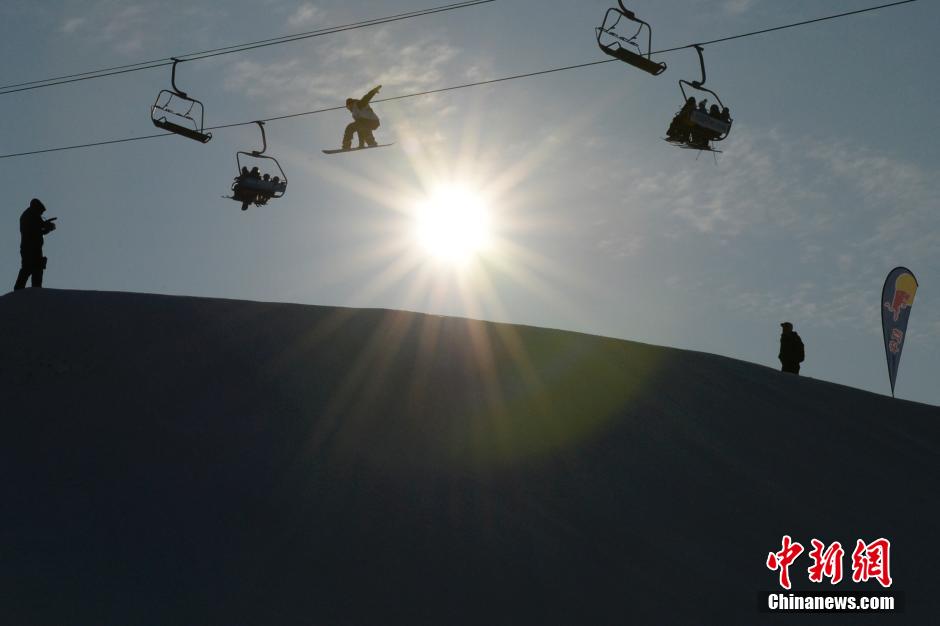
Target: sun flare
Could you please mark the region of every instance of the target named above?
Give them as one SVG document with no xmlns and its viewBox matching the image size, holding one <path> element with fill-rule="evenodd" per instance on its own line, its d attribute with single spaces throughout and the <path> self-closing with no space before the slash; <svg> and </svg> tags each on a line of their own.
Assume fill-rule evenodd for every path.
<svg viewBox="0 0 940 626">
<path fill-rule="evenodd" d="M 450 185 L 437 188 L 424 200 L 417 205 L 415 213 L 417 239 L 426 252 L 437 259 L 454 263 L 462 263 L 470 260 L 483 251 L 487 246 L 490 238 L 488 213 L 485 201 L 479 194 L 465 187 L 457 185 Z"/>
</svg>

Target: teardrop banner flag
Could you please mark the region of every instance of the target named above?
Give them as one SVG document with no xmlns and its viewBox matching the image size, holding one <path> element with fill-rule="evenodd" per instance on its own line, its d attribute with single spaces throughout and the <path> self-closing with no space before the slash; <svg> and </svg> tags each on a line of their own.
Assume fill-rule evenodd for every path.
<svg viewBox="0 0 940 626">
<path fill-rule="evenodd" d="M 918 282 L 911 271 L 903 267 L 897 267 L 888 274 L 883 288 L 881 313 L 886 356 L 892 396 L 894 396 L 895 383 L 911 309 L 918 286 Z"/>
</svg>

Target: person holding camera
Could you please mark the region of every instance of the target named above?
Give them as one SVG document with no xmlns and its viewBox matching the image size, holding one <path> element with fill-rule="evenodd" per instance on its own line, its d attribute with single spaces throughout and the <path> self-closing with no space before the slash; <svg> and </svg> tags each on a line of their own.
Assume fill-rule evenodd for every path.
<svg viewBox="0 0 940 626">
<path fill-rule="evenodd" d="M 14 288 L 16 290 L 25 288 L 27 280 L 32 277 L 31 285 L 35 288 L 41 288 L 43 275 L 47 259 L 43 255 L 43 237 L 55 229 L 55 218 L 47 219 L 41 218 L 46 208 L 40 200 L 34 198 L 27 209 L 23 213 L 20 218 L 21 246 L 20 250 L 22 263 Z"/>
</svg>

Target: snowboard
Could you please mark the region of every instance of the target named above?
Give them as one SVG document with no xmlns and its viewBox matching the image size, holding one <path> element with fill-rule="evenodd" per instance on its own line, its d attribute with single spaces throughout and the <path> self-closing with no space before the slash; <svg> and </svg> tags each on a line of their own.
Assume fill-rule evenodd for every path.
<svg viewBox="0 0 940 626">
<path fill-rule="evenodd" d="M 333 154 L 366 150 L 374 148 L 379 148 L 394 145 L 394 142 L 387 144 L 379 144 L 375 146 L 369 146 L 346 149 L 337 149 L 327 150 L 325 149 L 321 151 L 326 154 Z"/>
</svg>

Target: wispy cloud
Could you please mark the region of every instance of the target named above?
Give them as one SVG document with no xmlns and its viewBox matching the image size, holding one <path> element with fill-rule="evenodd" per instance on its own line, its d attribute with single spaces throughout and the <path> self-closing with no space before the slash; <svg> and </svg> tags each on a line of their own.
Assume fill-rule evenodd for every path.
<svg viewBox="0 0 940 626">
<path fill-rule="evenodd" d="M 753 6 L 757 4 L 757 0 L 725 0 L 722 4 L 723 9 L 729 14 L 734 15 L 739 15 L 745 13 L 750 10 Z"/>
<path fill-rule="evenodd" d="M 637 182 L 628 197 L 631 205 L 668 218 L 663 225 L 676 237 L 709 235 L 730 241 L 753 229 L 771 226 L 779 228 L 794 225 L 803 220 L 803 209 L 821 202 L 819 190 L 799 184 L 795 175 L 790 177 L 781 174 L 788 169 L 794 148 L 774 133 L 755 132 L 742 125 L 738 127 L 715 166 L 693 158 L 691 152 L 684 152 L 671 162 L 670 169 L 651 175 L 646 164 L 637 164 L 634 169 L 617 173 Z"/>
<path fill-rule="evenodd" d="M 138 54 L 151 41 L 155 39 L 154 21 L 160 13 L 158 3 L 142 4 L 128 4 L 111 0 L 106 0 L 97 3 L 88 8 L 82 17 L 72 17 L 65 20 L 60 28 L 62 32 L 76 36 L 85 36 L 89 41 L 106 44 L 123 55 Z"/>
<path fill-rule="evenodd" d="M 288 18 L 288 27 L 295 28 L 305 27 L 322 22 L 324 14 L 323 10 L 311 3 L 302 3 Z"/>
<path fill-rule="evenodd" d="M 61 31 L 68 34 L 71 34 L 76 32 L 84 26 L 87 22 L 87 18 L 76 17 L 65 19 L 65 21 L 61 27 Z"/>
<path fill-rule="evenodd" d="M 935 227 L 940 181 L 931 171 L 902 157 L 843 140 L 827 141 L 812 137 L 794 137 L 741 125 L 734 130 L 716 164 L 693 159 L 688 152 L 670 160 L 670 169 L 651 175 L 646 165 L 618 170 L 616 177 L 606 183 L 608 196 L 623 197 L 622 209 L 628 217 L 621 221 L 610 219 L 596 229 L 596 247 L 613 261 L 626 255 L 643 259 L 657 249 L 680 247 L 696 259 L 721 247 L 729 251 L 723 257 L 759 260 L 769 254 L 774 259 L 760 269 L 719 275 L 710 261 L 687 277 L 690 285 L 702 278 L 704 291 L 721 290 L 730 307 L 753 316 L 789 315 L 798 319 L 816 319 L 821 326 L 844 325 L 865 329 L 878 324 L 879 309 L 872 306 L 887 272 L 896 265 L 926 266 L 940 248 L 940 231 Z M 919 311 L 924 331 L 940 342 L 940 312 Z M 754 277 L 761 274 L 776 276 L 775 281 L 755 281 L 767 287 L 755 287 Z M 621 194 L 622 180 L 632 180 L 629 194 Z M 802 276 L 814 276 L 812 281 L 794 282 Z"/>
<path fill-rule="evenodd" d="M 353 33 L 334 36 L 328 45 L 320 44 L 313 55 L 296 56 L 286 61 L 264 64 L 251 61 L 242 61 L 231 65 L 225 83 L 227 89 L 254 98 L 268 97 L 272 93 L 278 94 L 274 112 L 283 113 L 342 105 L 347 97 L 357 97 L 376 84 L 384 85 L 382 96 L 417 92 L 441 86 L 446 76 L 448 64 L 457 57 L 458 50 L 440 38 L 428 37 L 406 44 L 397 42 L 383 30 L 377 30 L 365 37 Z M 427 99 L 420 102 L 424 106 L 432 105 Z"/>
</svg>

